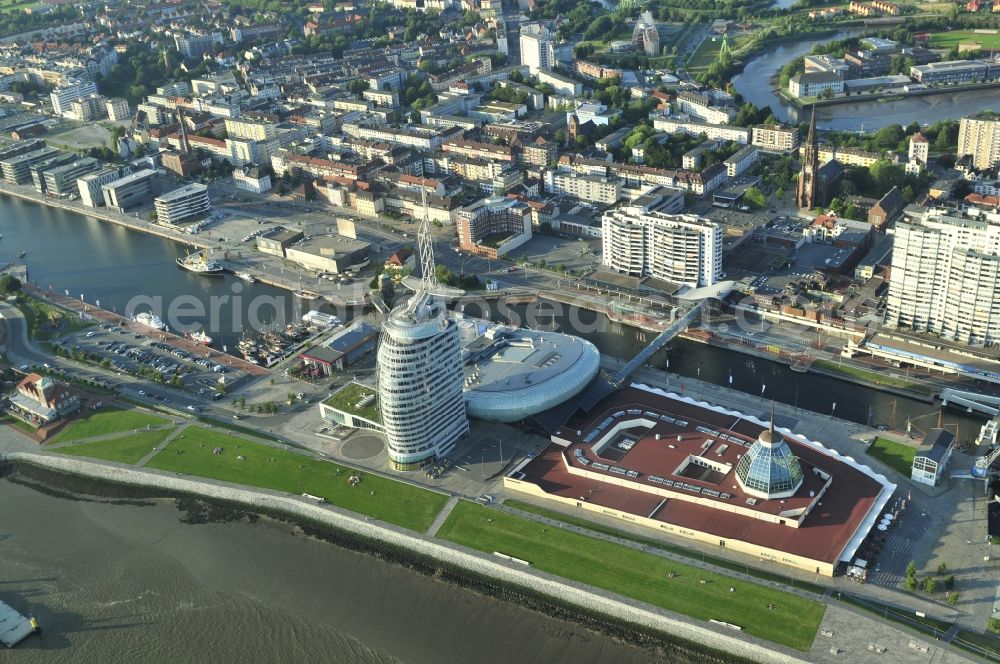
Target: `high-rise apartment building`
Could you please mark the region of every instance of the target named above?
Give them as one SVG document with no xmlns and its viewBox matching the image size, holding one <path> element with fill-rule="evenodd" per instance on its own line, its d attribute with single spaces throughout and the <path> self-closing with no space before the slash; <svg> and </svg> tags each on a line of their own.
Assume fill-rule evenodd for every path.
<svg viewBox="0 0 1000 664">
<path fill-rule="evenodd" d="M 971 155 L 973 167 L 980 169 L 990 168 L 1000 163 L 1000 114 L 988 111 L 984 111 L 971 116 L 963 117 L 960 122 L 957 152 L 958 156 Z"/>
<path fill-rule="evenodd" d="M 987 213 L 975 218 L 954 216 L 943 211 L 932 209 L 910 214 L 896 223 L 885 323 L 904 329 L 937 334 L 947 339 L 969 344 L 996 343 L 1000 336 L 1000 214 Z"/>
<path fill-rule="evenodd" d="M 454 320 L 448 318 L 444 301 L 424 290 L 416 294 L 408 304 L 394 309 L 384 325 L 377 356 L 379 405 L 385 434 L 389 465 L 396 470 L 409 470 L 422 467 L 449 453 L 469 430 L 463 395 L 464 377 L 458 328 Z"/>
<path fill-rule="evenodd" d="M 527 66 L 531 74 L 535 75 L 540 71 L 551 70 L 555 62 L 555 54 L 551 32 L 544 26 L 540 24 L 528 24 L 521 27 L 519 39 L 521 64 Z"/>
<path fill-rule="evenodd" d="M 602 220 L 603 264 L 619 272 L 633 276 L 651 276 L 691 287 L 710 286 L 717 282 L 721 275 L 722 263 L 723 230 L 721 226 L 709 220 L 686 214 L 670 214 L 654 211 L 645 211 L 642 207 L 628 206 L 606 212 Z"/>
</svg>

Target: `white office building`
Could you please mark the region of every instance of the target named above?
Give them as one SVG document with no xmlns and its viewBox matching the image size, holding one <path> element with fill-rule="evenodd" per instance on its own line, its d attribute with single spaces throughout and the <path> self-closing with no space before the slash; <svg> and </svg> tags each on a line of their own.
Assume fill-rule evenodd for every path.
<svg viewBox="0 0 1000 664">
<path fill-rule="evenodd" d="M 709 220 L 686 214 L 670 214 L 654 211 L 648 211 L 636 206 L 625 206 L 605 213 L 602 219 L 603 264 L 615 271 L 637 277 L 649 275 L 675 283 L 692 287 L 709 286 L 715 284 L 720 278 L 722 270 L 723 230 L 721 226 Z"/>
<path fill-rule="evenodd" d="M 929 209 L 914 213 L 908 212 L 905 219 L 896 223 L 886 315 L 886 324 L 913 331 L 933 333 L 966 344 L 995 343 L 1000 340 L 1000 254 L 1000 215 L 989 212 L 975 218 L 952 216 L 943 211 Z"/>
<path fill-rule="evenodd" d="M 521 64 L 528 67 L 531 75 L 537 75 L 539 71 L 551 70 L 555 63 L 555 54 L 551 32 L 544 26 L 540 24 L 528 24 L 521 26 L 519 37 Z"/>
<path fill-rule="evenodd" d="M 128 165 L 124 167 L 107 167 L 79 177 L 77 183 L 81 202 L 88 207 L 101 207 L 105 205 L 102 188 L 106 184 L 114 182 L 122 177 L 131 173 L 131 169 Z"/>
<path fill-rule="evenodd" d="M 420 468 L 448 454 L 469 430 L 463 391 L 464 377 L 459 335 L 456 322 L 447 317 L 447 310 L 443 301 L 426 293 L 418 293 L 405 305 L 394 309 L 384 325 L 377 356 L 379 405 L 386 441 L 389 465 L 396 470 L 410 470 Z"/>
<path fill-rule="evenodd" d="M 210 204 L 207 185 L 198 183 L 193 183 L 157 197 L 154 202 L 158 222 L 162 224 L 177 224 L 183 221 L 205 215 L 210 210 Z"/>
</svg>

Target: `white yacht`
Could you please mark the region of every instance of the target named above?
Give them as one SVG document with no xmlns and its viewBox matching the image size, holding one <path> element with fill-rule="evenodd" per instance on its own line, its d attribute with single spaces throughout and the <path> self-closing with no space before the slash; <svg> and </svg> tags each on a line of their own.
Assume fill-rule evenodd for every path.
<svg viewBox="0 0 1000 664">
<path fill-rule="evenodd" d="M 138 324 L 158 330 L 165 330 L 166 326 L 162 319 L 151 312 L 143 312 L 136 314 L 133 320 Z"/>
</svg>

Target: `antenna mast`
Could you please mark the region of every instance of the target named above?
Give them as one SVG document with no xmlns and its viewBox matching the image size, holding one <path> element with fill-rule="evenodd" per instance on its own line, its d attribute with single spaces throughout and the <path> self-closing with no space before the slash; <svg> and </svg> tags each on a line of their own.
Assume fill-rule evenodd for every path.
<svg viewBox="0 0 1000 664">
<path fill-rule="evenodd" d="M 421 185 L 422 216 L 417 235 L 418 247 L 421 269 L 421 278 L 419 290 L 425 292 L 433 292 L 438 284 L 436 279 L 433 240 L 430 223 L 426 189 Z"/>
</svg>

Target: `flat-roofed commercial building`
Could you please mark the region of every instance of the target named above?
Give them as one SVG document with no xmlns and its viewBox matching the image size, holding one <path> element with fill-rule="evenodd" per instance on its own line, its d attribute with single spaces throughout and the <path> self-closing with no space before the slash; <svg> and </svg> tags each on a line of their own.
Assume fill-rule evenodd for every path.
<svg viewBox="0 0 1000 664">
<path fill-rule="evenodd" d="M 14 155 L 0 160 L 0 169 L 2 169 L 4 180 L 9 183 L 16 184 L 24 184 L 32 180 L 32 166 L 52 158 L 60 153 L 55 148 L 44 147 L 39 149 Z"/>
<path fill-rule="evenodd" d="M 138 206 L 147 204 L 152 201 L 155 194 L 155 183 L 156 171 L 149 169 L 144 169 L 102 185 L 102 193 L 106 207 L 122 210 L 127 210 Z"/>
<path fill-rule="evenodd" d="M 37 162 L 30 167 L 31 177 L 35 190 L 40 193 L 46 193 L 46 188 L 45 173 L 49 170 L 74 162 L 78 157 L 74 154 L 61 152 L 48 159 Z"/>
<path fill-rule="evenodd" d="M 336 235 L 311 236 L 285 248 L 285 258 L 313 270 L 332 273 L 341 273 L 360 270 L 370 263 L 371 246 L 366 242 Z"/>
<path fill-rule="evenodd" d="M 193 183 L 157 197 L 154 202 L 158 223 L 175 225 L 181 222 L 203 216 L 209 211 L 211 206 L 206 185 L 199 183 Z"/>
<path fill-rule="evenodd" d="M 101 162 L 94 158 L 84 157 L 67 164 L 46 170 L 44 174 L 45 193 L 51 196 L 58 196 L 79 194 L 77 179 L 81 176 L 100 168 Z"/>
<path fill-rule="evenodd" d="M 88 207 L 101 207 L 105 205 L 102 188 L 106 184 L 113 182 L 130 173 L 131 167 L 110 167 L 102 168 L 78 177 L 77 184 L 81 202 Z"/>
<path fill-rule="evenodd" d="M 913 66 L 910 70 L 910 77 L 917 82 L 925 84 L 943 84 L 973 82 L 986 80 L 989 73 L 989 68 L 985 62 L 972 60 L 953 60 L 955 61 L 933 62 L 928 64 Z"/>
<path fill-rule="evenodd" d="M 752 416 L 652 388 L 638 386 L 616 391 L 595 404 L 580 403 L 573 424 L 553 431 L 550 444 L 537 455 L 521 462 L 504 476 L 503 487 L 564 507 L 620 520 L 671 537 L 683 537 L 803 571 L 830 577 L 855 559 L 896 489 L 896 485 L 854 460 L 793 432 Z"/>
<path fill-rule="evenodd" d="M 673 283 L 696 287 L 714 285 L 719 279 L 722 271 L 723 227 L 709 220 L 692 215 L 648 211 L 636 206 L 625 206 L 605 213 L 602 222 L 603 264 L 617 272 L 637 277 L 650 275 Z"/>
</svg>

